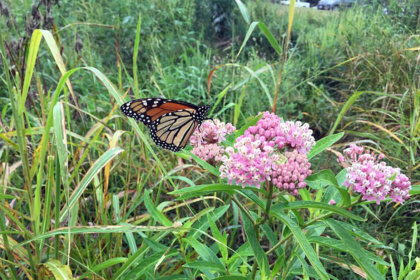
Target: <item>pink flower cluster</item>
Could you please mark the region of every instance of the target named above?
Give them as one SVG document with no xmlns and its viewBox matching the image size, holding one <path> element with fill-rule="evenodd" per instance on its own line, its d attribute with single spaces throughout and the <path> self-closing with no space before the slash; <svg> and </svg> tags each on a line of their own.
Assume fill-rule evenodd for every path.
<svg viewBox="0 0 420 280">
<path fill-rule="evenodd" d="M 263 141 L 268 140 L 274 141 L 274 142 L 279 150 L 286 148 L 292 148 L 297 150 L 301 153 L 307 154 L 311 148 L 315 145 L 315 140 L 312 134 L 312 130 L 309 129 L 309 125 L 306 123 L 302 125 L 302 123 L 298 121 L 297 122 L 289 121 L 284 122 L 280 117 L 272 113 L 264 112 L 264 114 L 256 126 L 249 127 L 243 136 L 254 135 L 258 139 L 262 138 Z"/>
<path fill-rule="evenodd" d="M 235 131 L 235 127 L 229 123 L 220 122 L 220 121 L 216 119 L 214 120 L 208 120 L 203 123 L 200 127 L 196 129 L 190 139 L 190 142 L 193 147 L 192 153 L 196 155 L 206 161 L 220 161 L 221 157 L 225 151 L 223 147 L 218 144 L 225 140 L 225 136 L 231 134 Z"/>
<path fill-rule="evenodd" d="M 220 166 L 221 178 L 227 178 L 230 184 L 236 183 L 244 187 L 247 185 L 259 187 L 260 183 L 266 180 L 271 180 L 274 185 L 278 188 L 289 192 L 294 195 L 297 195 L 298 189 L 306 187 L 305 178 L 311 174 L 310 165 L 307 157 L 307 153 L 315 143 L 312 133 L 307 124 L 303 125 L 299 122 L 285 122 L 273 113 L 265 112 L 262 117 L 255 126 L 250 127 L 245 131 L 244 135 L 239 137 L 233 148 L 232 147 L 226 148 L 226 154 L 220 160 L 224 163 Z"/>
<path fill-rule="evenodd" d="M 345 157 L 339 157 L 339 161 L 349 165 L 346 169 L 348 172 L 344 185 L 349 188 L 362 195 L 362 199 L 369 201 L 374 201 L 378 204 L 388 196 L 394 200 L 392 201 L 401 203 L 409 198 L 409 191 L 411 188 L 411 184 L 407 176 L 401 173 L 399 168 L 394 168 L 390 166 L 387 166 L 385 162 L 381 161 L 384 157 L 382 154 L 378 155 L 373 152 L 370 152 L 362 147 L 352 144 L 350 147 L 344 150 Z"/>
<path fill-rule="evenodd" d="M 252 135 L 247 137 L 239 137 L 233 148 L 231 147 L 226 148 L 227 155 L 224 155 L 221 159 L 223 163 L 220 167 L 221 178 L 227 178 L 230 185 L 233 184 L 233 179 L 237 184 L 241 184 L 244 188 L 247 185 L 259 187 L 259 183 L 267 179 L 271 178 L 273 164 L 280 161 L 279 155 L 273 153 L 274 149 L 270 143 L 265 143 L 268 145 L 263 145 L 260 140 L 255 139 Z"/>
</svg>

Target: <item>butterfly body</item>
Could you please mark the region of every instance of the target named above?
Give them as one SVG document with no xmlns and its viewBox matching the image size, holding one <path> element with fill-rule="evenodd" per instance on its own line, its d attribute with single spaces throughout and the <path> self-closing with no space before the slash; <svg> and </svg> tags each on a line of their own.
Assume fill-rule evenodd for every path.
<svg viewBox="0 0 420 280">
<path fill-rule="evenodd" d="M 193 104 L 181 101 L 158 98 L 145 98 L 130 101 L 122 105 L 121 110 L 124 114 L 141 122 L 148 127 L 151 137 L 156 144 L 164 148 L 175 152 L 184 148 L 195 129 L 206 119 L 209 108 L 208 106 L 197 106 Z"/>
</svg>

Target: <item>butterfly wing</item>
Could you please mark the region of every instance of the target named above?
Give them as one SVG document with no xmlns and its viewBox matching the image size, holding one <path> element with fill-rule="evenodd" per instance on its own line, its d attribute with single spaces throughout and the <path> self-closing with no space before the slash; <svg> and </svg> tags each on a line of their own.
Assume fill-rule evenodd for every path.
<svg viewBox="0 0 420 280">
<path fill-rule="evenodd" d="M 179 101 L 157 98 L 144 98 L 130 101 L 126 103 L 121 106 L 121 110 L 124 114 L 141 122 L 148 126 L 155 121 L 160 117 L 166 114 L 176 111 L 186 109 L 196 110 L 199 108 L 193 104 L 188 103 Z"/>
<path fill-rule="evenodd" d="M 200 123 L 194 117 L 197 111 L 189 109 L 186 109 L 166 114 L 162 116 L 150 125 L 150 134 L 154 142 L 158 145 L 164 148 L 175 152 L 179 151 L 185 147 L 190 137 Z"/>
<path fill-rule="evenodd" d="M 191 135 L 206 117 L 209 107 L 207 106 L 198 106 L 186 102 L 180 101 L 157 98 L 148 98 L 129 101 L 121 106 L 121 111 L 126 115 L 143 123 L 149 128 L 152 139 L 158 145 L 166 149 L 173 151 L 179 151 L 185 147 Z"/>
</svg>

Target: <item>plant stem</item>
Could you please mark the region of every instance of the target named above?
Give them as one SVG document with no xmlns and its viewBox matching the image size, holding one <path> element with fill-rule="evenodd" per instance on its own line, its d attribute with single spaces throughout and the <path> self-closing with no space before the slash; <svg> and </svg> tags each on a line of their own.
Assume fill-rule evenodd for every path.
<svg viewBox="0 0 420 280">
<path fill-rule="evenodd" d="M 266 206 L 265 214 L 263 218 L 257 223 L 254 226 L 254 228 L 258 228 L 258 227 L 266 222 L 269 217 L 269 213 L 271 208 L 272 200 L 273 188 L 273 184 L 270 184 L 269 181 L 266 181 L 266 183 L 268 191 Z"/>
<path fill-rule="evenodd" d="M 255 222 L 251 215 L 250 214 L 243 206 L 239 201 L 234 195 L 232 195 L 232 199 L 243 212 L 249 219 L 255 227 Z"/>
</svg>

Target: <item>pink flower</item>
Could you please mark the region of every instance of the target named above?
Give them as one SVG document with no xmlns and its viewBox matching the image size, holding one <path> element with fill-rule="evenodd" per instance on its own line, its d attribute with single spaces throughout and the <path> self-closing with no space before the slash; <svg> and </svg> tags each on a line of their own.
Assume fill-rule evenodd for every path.
<svg viewBox="0 0 420 280">
<path fill-rule="evenodd" d="M 225 140 L 225 136 L 231 134 L 235 131 L 235 127 L 228 123 L 226 124 L 216 119 L 206 121 L 198 128 L 194 132 L 190 139 L 190 142 L 193 147 L 192 153 L 196 155 L 206 161 L 220 161 L 221 157 L 224 153 L 224 148 L 218 144 Z"/>
<path fill-rule="evenodd" d="M 233 184 L 233 180 L 244 187 L 247 185 L 259 187 L 259 183 L 265 180 L 269 180 L 272 170 L 272 166 L 276 160 L 279 160 L 278 155 L 273 155 L 270 151 L 270 149 L 261 149 L 261 142 L 250 135 L 250 137 L 242 137 L 238 142 L 234 144 L 234 149 L 230 147 L 226 148 L 226 155 L 220 159 L 224 163 L 220 166 L 221 178 L 227 178 L 230 185 Z"/>
<path fill-rule="evenodd" d="M 330 205 L 336 205 L 336 201 L 333 199 L 332 198 L 329 202 Z"/>
<path fill-rule="evenodd" d="M 401 173 L 400 169 L 387 166 L 385 162 L 381 161 L 384 157 L 382 154 L 378 155 L 354 144 L 344 150 L 345 157 L 339 160 L 350 165 L 346 168 L 348 172 L 344 185 L 349 188 L 362 195 L 362 199 L 369 201 L 374 201 L 378 204 L 387 197 L 392 198 L 394 202 L 398 202 L 401 203 L 409 198 L 409 191 L 411 188 L 411 184 L 407 176 Z M 392 180 L 394 176 L 396 179 Z"/>
<path fill-rule="evenodd" d="M 202 159 L 206 161 L 209 161 L 213 159 L 216 161 L 220 161 L 221 157 L 222 156 L 224 152 L 224 148 L 216 144 L 205 144 L 207 145 L 202 145 L 194 147 L 192 151 L 192 153 L 196 155 Z"/>
<path fill-rule="evenodd" d="M 300 154 L 296 149 L 292 152 L 285 152 L 284 157 L 285 155 L 286 163 L 274 163 L 273 168 L 274 169 L 273 180 L 274 185 L 279 189 L 287 191 L 294 195 L 298 195 L 298 189 L 306 187 L 306 182 L 304 181 L 312 172 L 310 169 L 311 165 L 308 160 L 306 154 Z"/>
<path fill-rule="evenodd" d="M 309 125 L 298 122 L 283 122 L 283 120 L 274 114 L 265 111 L 262 117 L 255 126 L 251 126 L 245 131 L 243 136 L 238 137 L 237 141 L 234 146 L 235 149 L 231 148 L 226 149 L 227 154 L 221 158 L 223 164 L 220 166 L 221 178 L 227 178 L 230 185 L 234 182 L 244 187 L 247 185 L 259 187 L 260 183 L 266 180 L 271 181 L 278 189 L 286 191 L 294 195 L 298 195 L 298 189 L 306 187 L 305 178 L 311 174 L 310 165 L 306 154 L 315 143 L 311 130 L 309 130 Z"/>
<path fill-rule="evenodd" d="M 245 132 L 243 138 L 249 135 L 253 135 L 258 139 L 263 138 L 264 140 L 271 141 L 277 145 L 278 149 L 295 149 L 302 153 L 307 154 L 315 144 L 315 140 L 310 129 L 308 124 L 303 124 L 300 122 L 287 121 L 285 122 L 279 117 L 273 113 L 264 112 L 262 117 L 258 122 L 256 126 L 249 127 Z"/>
</svg>

